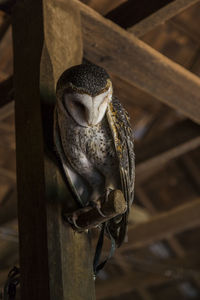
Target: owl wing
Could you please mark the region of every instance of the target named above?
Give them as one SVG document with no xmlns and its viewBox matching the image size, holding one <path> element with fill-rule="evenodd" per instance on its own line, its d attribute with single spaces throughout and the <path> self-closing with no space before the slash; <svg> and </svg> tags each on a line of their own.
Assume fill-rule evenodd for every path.
<svg viewBox="0 0 200 300">
<path fill-rule="evenodd" d="M 78 201 L 81 207 L 82 207 L 86 206 L 88 197 L 87 187 L 80 176 L 75 172 L 71 166 L 69 161 L 64 153 L 64 151 L 61 139 L 59 125 L 58 118 L 58 114 L 57 107 L 55 107 L 54 114 L 54 142 L 56 149 L 55 149 L 58 155 L 65 176 L 72 192 Z"/>
<path fill-rule="evenodd" d="M 113 98 L 108 107 L 107 112 L 107 118 L 112 134 L 119 163 L 119 169 L 121 181 L 121 187 L 128 207 L 126 213 L 122 215 L 121 220 L 115 218 L 110 221 L 109 228 L 110 233 L 115 240 L 117 245 L 120 246 L 124 239 L 126 235 L 126 231 L 128 219 L 129 210 L 133 201 L 134 193 L 135 162 L 134 156 L 133 135 L 131 127 L 129 120 L 129 116 L 117 98 Z"/>
</svg>

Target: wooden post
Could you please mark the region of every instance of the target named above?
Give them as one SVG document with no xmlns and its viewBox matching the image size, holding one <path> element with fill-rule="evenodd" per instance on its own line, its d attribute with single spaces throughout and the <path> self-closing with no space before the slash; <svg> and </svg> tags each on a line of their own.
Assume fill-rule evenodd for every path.
<svg viewBox="0 0 200 300">
<path fill-rule="evenodd" d="M 68 225 L 63 222 L 61 215 L 62 211 L 69 212 L 76 207 L 76 203 L 73 199 L 59 170 L 52 139 L 53 129 L 53 107 L 55 100 L 55 85 L 62 72 L 71 66 L 80 63 L 82 59 L 82 45 L 80 19 L 79 11 L 72 5 L 71 1 L 61 2 L 54 0 L 28 0 L 24 1 L 17 1 L 13 14 L 14 67 L 14 78 L 16 109 L 16 135 L 18 202 L 20 250 L 21 285 L 21 300 L 73 300 L 91 300 L 95 298 L 90 241 L 87 233 L 77 233 Z"/>
</svg>

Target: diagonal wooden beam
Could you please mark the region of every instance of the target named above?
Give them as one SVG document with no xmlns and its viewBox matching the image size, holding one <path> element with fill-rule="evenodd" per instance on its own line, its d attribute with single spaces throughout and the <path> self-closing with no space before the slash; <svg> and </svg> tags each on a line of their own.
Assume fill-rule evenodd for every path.
<svg viewBox="0 0 200 300">
<path fill-rule="evenodd" d="M 174 0 L 155 0 L 151 1 L 147 0 L 128 0 L 127 2 L 121 5 L 106 15 L 106 17 L 122 27 L 125 28 L 131 27 L 155 12 L 161 8 L 162 7 L 173 1 Z"/>
<path fill-rule="evenodd" d="M 149 217 L 151 213 L 151 215 L 155 215 L 157 212 L 157 210 L 147 195 L 144 190 L 145 189 L 138 185 L 137 184 L 136 191 L 137 200 L 138 198 L 141 204 L 142 203 L 143 206 L 148 209 L 149 213 Z M 177 256 L 181 257 L 185 256 L 185 252 L 183 248 L 179 242 L 176 238 L 176 237 L 171 236 L 173 237 L 168 238 L 167 241 L 169 245 L 174 252 Z M 134 205 L 133 207 L 133 212 L 134 210 Z"/>
<path fill-rule="evenodd" d="M 11 221 L 17 217 L 17 194 L 15 189 L 11 188 L 6 196 L 3 200 L 3 203 L 0 210 L 0 226 L 2 226 L 7 222 Z"/>
<path fill-rule="evenodd" d="M 158 214 L 151 218 L 149 221 L 135 225 L 129 228 L 129 235 L 128 233 L 129 238 L 128 243 L 123 245 L 120 249 L 124 251 L 128 249 L 134 249 L 146 246 L 159 240 L 168 238 L 173 235 L 200 225 L 200 220 L 199 216 L 200 212 L 200 199 L 199 199 L 189 202 L 191 203 L 184 204 L 170 211 Z"/>
<path fill-rule="evenodd" d="M 15 172 L 2 167 L 0 167 L 0 176 L 5 177 L 13 182 L 17 181 L 16 180 L 16 174 Z"/>
<path fill-rule="evenodd" d="M 106 19 L 90 8 L 77 0 L 74 1 L 81 11 L 84 48 L 85 57 L 89 60 L 100 65 L 112 73 L 120 77 L 148 93 L 196 122 L 200 123 L 200 108 L 199 104 L 200 98 L 200 79 L 196 76 L 179 65 L 175 63 L 149 46 L 121 28 L 112 22 Z"/>
<path fill-rule="evenodd" d="M 5 119 L 14 113 L 14 101 L 13 101 L 9 102 L 10 103 L 3 105 L 5 106 L 0 107 L 0 121 L 4 120 Z"/>
<path fill-rule="evenodd" d="M 116 278 L 111 278 L 105 282 L 97 282 L 97 300 L 104 299 L 116 299 L 120 295 L 124 295 L 124 299 L 126 293 L 130 293 L 139 289 L 148 288 L 156 286 L 174 281 L 178 283 L 182 278 L 182 280 L 187 279 L 186 280 L 192 276 L 200 277 L 200 272 L 198 267 L 199 261 L 199 254 L 194 252 L 190 254 L 183 258 L 172 258 L 164 260 L 149 259 L 141 258 L 136 255 L 130 255 L 124 256 L 127 260 L 127 262 L 130 266 L 130 263 L 134 264 L 134 270 L 128 272 L 120 277 Z"/>
<path fill-rule="evenodd" d="M 102 1 L 96 0 L 81 0 L 81 1 L 89 6 L 95 10 L 99 12 L 99 13 L 104 15 L 115 9 L 117 7 L 123 3 L 127 1 L 128 0 L 117 0 L 113 1 L 107 0 L 100 0 Z"/>
<path fill-rule="evenodd" d="M 8 78 L 0 83 L 0 121 L 1 121 L 7 117 L 14 113 L 14 109 L 13 94 L 13 76 L 11 76 Z"/>
<path fill-rule="evenodd" d="M 137 166 L 136 171 L 138 176 L 141 176 L 149 170 L 154 171 L 152 170 L 158 167 L 161 167 L 170 160 L 175 158 L 188 152 L 195 149 L 200 146 L 200 127 L 196 124 L 188 120 L 180 122 L 167 130 L 162 131 L 155 137 L 149 140 L 142 142 L 137 146 L 135 150 L 136 154 L 136 160 Z"/>
<path fill-rule="evenodd" d="M 114 93 L 123 103 L 131 106 L 133 104 L 149 112 L 154 113 L 159 110 L 161 103 L 159 102 L 153 97 L 137 88 L 123 79 L 118 77 L 111 74 L 111 79 L 113 84 L 114 92 Z"/>
<path fill-rule="evenodd" d="M 96 288 L 97 300 L 111 299 L 115 299 L 120 296 L 118 295 L 123 295 L 124 293 L 124 299 L 125 297 L 126 299 L 125 294 L 132 292 L 137 289 L 140 288 L 146 288 L 155 286 L 163 284 L 170 281 L 171 279 L 163 275 L 163 276 L 156 274 L 141 274 L 141 272 L 131 272 L 127 274 L 116 278 L 110 279 L 105 282 L 97 284 Z"/>
<path fill-rule="evenodd" d="M 3 37 L 11 22 L 10 16 L 9 16 L 6 14 L 0 11 L 0 41 L 1 41 Z"/>
<path fill-rule="evenodd" d="M 173 1 L 160 9 L 149 16 L 128 29 L 128 31 L 132 33 L 136 36 L 140 38 L 141 37 L 158 26 L 175 16 L 196 3 L 200 1 L 198 0 L 175 0 L 177 1 Z"/>
</svg>

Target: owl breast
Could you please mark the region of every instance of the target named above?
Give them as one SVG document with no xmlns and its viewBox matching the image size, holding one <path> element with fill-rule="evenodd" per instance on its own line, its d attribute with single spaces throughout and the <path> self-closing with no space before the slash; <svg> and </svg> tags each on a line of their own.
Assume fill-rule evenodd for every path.
<svg viewBox="0 0 200 300">
<path fill-rule="evenodd" d="M 62 143 L 66 157 L 68 158 L 71 165 L 77 172 L 83 176 L 87 176 L 92 170 L 94 168 L 100 172 L 105 176 L 108 176 L 116 172 L 118 168 L 118 163 L 116 155 L 115 148 L 111 132 L 106 118 L 104 118 L 101 123 L 95 126 L 89 127 L 83 127 L 76 124 L 72 119 L 69 121 L 66 120 L 60 123 L 61 131 Z"/>
</svg>

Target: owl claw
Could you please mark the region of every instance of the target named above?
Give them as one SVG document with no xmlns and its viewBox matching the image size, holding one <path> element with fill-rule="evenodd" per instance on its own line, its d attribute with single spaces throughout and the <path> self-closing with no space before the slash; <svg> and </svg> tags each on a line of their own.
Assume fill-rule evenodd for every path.
<svg viewBox="0 0 200 300">
<path fill-rule="evenodd" d="M 89 207 L 85 207 L 85 208 L 80 209 L 71 214 L 67 216 L 65 216 L 65 220 L 68 222 L 74 227 L 78 230 L 82 230 L 80 231 L 84 230 L 79 226 L 77 224 L 77 222 L 76 222 L 80 214 L 84 213 L 82 212 L 87 212 L 89 209 Z"/>
<path fill-rule="evenodd" d="M 73 214 L 67 217 L 67 221 L 74 227 L 78 230 L 82 230 L 82 228 L 81 227 L 77 225 L 76 221 L 78 217 L 76 213 Z"/>
<path fill-rule="evenodd" d="M 106 217 L 101 210 L 101 203 L 98 199 L 97 201 L 92 201 L 90 202 L 90 206 L 96 209 L 102 217 Z"/>
<path fill-rule="evenodd" d="M 106 188 L 105 193 L 104 202 L 107 202 L 110 192 L 114 190 L 110 188 Z"/>
</svg>

